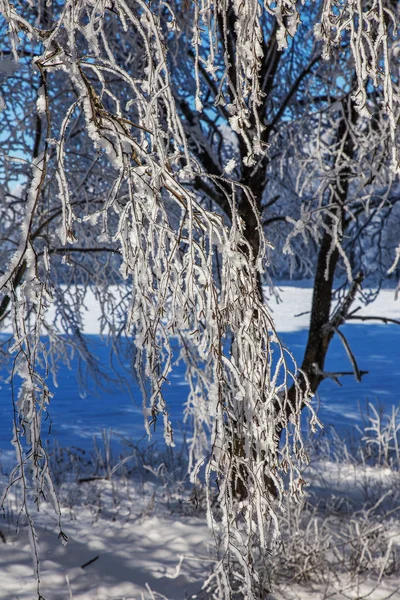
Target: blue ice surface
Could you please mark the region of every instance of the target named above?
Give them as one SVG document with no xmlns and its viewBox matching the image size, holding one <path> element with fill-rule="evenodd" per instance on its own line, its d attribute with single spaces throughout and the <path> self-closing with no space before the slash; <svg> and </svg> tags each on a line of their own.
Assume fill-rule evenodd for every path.
<svg viewBox="0 0 400 600">
<path fill-rule="evenodd" d="M 319 388 L 317 396 L 312 403 L 325 427 L 333 426 L 340 435 L 350 433 L 352 428 L 363 425 L 362 413 L 365 415 L 369 402 L 382 409 L 387 413 L 391 413 L 393 407 L 400 407 L 400 327 L 397 325 L 369 324 L 348 324 L 341 327 L 341 331 L 345 336 L 356 359 L 360 371 L 368 371 L 359 383 L 353 375 L 347 375 L 339 378 L 341 387 L 331 379 L 324 380 Z M 330 345 L 325 364 L 325 372 L 352 372 L 352 367 L 350 361 L 339 337 L 335 336 Z M 294 355 L 297 361 L 301 361 L 307 338 L 307 329 L 295 332 L 281 334 L 281 338 Z"/>
<path fill-rule="evenodd" d="M 110 365 L 110 345 L 98 335 L 85 335 L 87 343 L 103 372 L 110 380 L 101 379 L 102 385 L 88 375 L 84 395 L 78 381 L 79 362 L 77 357 L 72 359 L 69 368 L 64 364 L 59 365 L 57 375 L 57 387 L 55 387 L 50 376 L 47 382 L 49 389 L 54 395 L 48 408 L 49 417 L 42 422 L 42 441 L 56 442 L 60 447 L 73 447 L 89 450 L 93 449 L 93 437 L 101 438 L 104 431 L 109 431 L 115 444 L 121 445 L 123 437 L 136 441 L 148 439 L 144 425 L 141 388 L 133 375 L 127 375 L 127 371 L 114 363 L 114 371 Z M 185 367 L 181 362 L 170 374 L 168 383 L 164 385 L 163 392 L 174 429 L 174 442 L 178 445 L 182 443 L 187 427 L 183 422 L 183 407 L 189 392 L 189 387 L 185 380 Z M 12 387 L 7 370 L 3 369 L 0 373 L 0 452 L 7 454 L 10 450 L 14 452 L 12 445 L 13 399 L 17 400 L 20 380 L 16 376 Z M 152 433 L 151 440 L 164 445 L 162 414 L 157 421 L 151 428 Z M 122 385 L 115 375 L 115 371 L 122 376 Z M 175 361 L 178 354 L 176 346 Z"/>
<path fill-rule="evenodd" d="M 43 428 L 43 440 L 56 441 L 62 447 L 73 446 L 87 450 L 93 448 L 93 436 L 100 437 L 104 430 L 111 430 L 115 443 L 119 444 L 122 436 L 128 437 L 136 442 L 145 436 L 143 421 L 141 392 L 138 384 L 132 377 L 122 389 L 111 383 L 103 389 L 91 381 L 85 397 L 81 397 L 77 380 L 78 361 L 74 358 L 71 370 L 61 365 L 58 375 L 58 388 L 54 388 L 50 379 L 49 386 L 54 393 L 49 409 L 51 420 L 51 429 L 48 435 L 50 420 L 45 421 Z M 340 435 L 350 432 L 353 427 L 362 423 L 360 405 L 365 407 L 366 402 L 381 403 L 389 413 L 393 405 L 398 407 L 400 399 L 400 327 L 395 325 L 359 324 L 341 327 L 358 362 L 359 369 L 370 371 L 359 384 L 352 375 L 341 378 L 342 388 L 331 380 L 324 380 L 319 389 L 319 397 L 312 402 L 316 408 L 319 404 L 318 416 L 325 426 L 333 425 Z M 189 389 L 184 377 L 184 366 L 181 362 L 170 374 L 170 384 L 165 386 L 164 391 L 169 409 L 177 446 L 182 443 L 183 432 L 190 426 L 183 424 L 183 408 Z M 6 382 L 4 370 L 0 384 L 0 449 L 5 455 L 12 451 L 11 439 L 13 412 L 11 384 Z M 325 367 L 326 371 L 351 371 L 351 365 L 341 342 L 336 335 L 331 344 Z M 281 334 L 281 338 L 300 363 L 306 343 L 307 330 Z M 87 336 L 90 344 L 105 370 L 109 369 L 109 346 L 97 336 Z M 161 418 L 156 426 L 153 438 L 159 445 L 163 445 L 163 427 Z"/>
</svg>

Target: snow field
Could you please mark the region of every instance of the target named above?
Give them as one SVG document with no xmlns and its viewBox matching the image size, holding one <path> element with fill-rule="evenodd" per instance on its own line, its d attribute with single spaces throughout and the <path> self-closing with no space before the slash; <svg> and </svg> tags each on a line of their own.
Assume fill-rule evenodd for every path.
<svg viewBox="0 0 400 600">
<path fill-rule="evenodd" d="M 41 594 L 47 600 L 159 600 L 210 599 L 212 594 L 201 591 L 202 583 L 209 573 L 215 559 L 212 536 L 206 525 L 202 508 L 198 509 L 188 488 L 180 481 L 159 472 L 159 479 L 152 477 L 158 472 L 150 467 L 148 478 L 142 470 L 132 477 L 126 474 L 107 480 L 100 477 L 83 477 L 61 484 L 59 493 L 62 505 L 62 529 L 70 537 L 66 546 L 58 539 L 56 518 L 50 505 L 45 503 L 34 517 L 39 539 L 41 565 Z M 352 457 L 338 440 L 337 456 L 327 460 L 323 445 L 309 449 L 312 463 L 304 469 L 303 477 L 309 484 L 300 502 L 287 501 L 280 513 L 282 539 L 261 569 L 273 592 L 265 594 L 265 600 L 387 600 L 400 599 L 400 473 L 388 465 L 368 465 L 365 459 Z M 21 499 L 12 491 L 7 501 L 6 518 L 0 528 L 6 543 L 0 543 L 1 582 L 0 595 L 1 600 L 33 600 L 36 587 L 32 572 L 32 556 L 25 524 L 21 521 L 18 534 L 15 530 Z M 331 450 L 333 442 L 326 440 Z"/>
<path fill-rule="evenodd" d="M 58 538 L 56 517 L 50 505 L 43 502 L 40 512 L 33 513 L 39 540 L 41 567 L 41 595 L 47 600 L 177 600 L 189 598 L 211 598 L 201 588 L 215 560 L 212 534 L 207 528 L 202 510 L 198 510 L 176 469 L 158 471 L 155 463 L 148 470 L 149 476 L 118 472 L 107 479 L 107 470 L 91 469 L 85 482 L 84 472 L 60 465 L 56 475 L 60 489 L 63 531 L 70 537 L 65 547 Z M 299 504 L 288 503 L 281 514 L 282 546 L 276 547 L 263 572 L 268 586 L 272 583 L 273 591 L 264 598 L 274 600 L 400 600 L 400 455 L 389 464 L 385 451 L 385 443 L 393 460 L 394 438 L 385 437 L 385 430 L 376 428 L 367 435 L 376 441 L 364 447 L 364 453 L 349 452 L 342 447 L 334 451 L 332 443 L 328 441 L 311 450 L 311 463 L 304 471 L 307 495 Z M 21 498 L 15 489 L 7 498 L 5 518 L 0 524 L 0 600 L 33 600 L 36 596 L 36 583 L 33 577 L 31 548 L 26 523 L 20 518 Z M 281 333 L 301 335 L 308 322 L 309 315 L 293 316 L 309 311 L 312 290 L 286 285 L 278 289 L 282 303 L 271 296 L 269 302 L 278 329 Z M 398 391 L 393 382 L 388 389 L 388 374 L 395 373 L 396 335 L 391 336 L 385 357 L 366 333 L 367 344 L 360 341 L 354 351 L 361 362 L 369 357 L 378 372 L 375 379 L 369 379 L 369 387 L 390 395 L 392 404 Z M 375 303 L 356 313 L 399 319 L 400 308 L 392 290 L 382 290 Z M 97 303 L 89 291 L 85 303 L 85 333 L 99 335 Z M 333 425 L 340 425 L 334 391 L 321 392 L 331 410 Z M 354 402 L 354 395 L 348 378 L 344 386 L 354 404 L 341 411 L 347 423 L 358 410 Z M 365 452 L 368 447 L 382 452 Z M 365 332 L 372 331 L 367 321 Z"/>
<path fill-rule="evenodd" d="M 175 508 L 159 485 L 115 479 L 113 482 L 102 480 L 64 485 L 59 492 L 63 500 L 62 527 L 69 538 L 65 546 L 58 538 L 57 521 L 51 506 L 44 503 L 35 519 L 40 548 L 41 570 L 40 594 L 47 600 L 147 600 L 162 598 L 180 600 L 197 593 L 210 566 L 211 558 L 209 547 L 211 539 L 205 520 L 188 507 L 186 512 L 177 501 Z M 17 534 L 15 528 L 19 504 L 18 498 L 11 494 L 8 503 L 7 525 L 1 524 L 1 530 L 7 543 L 0 543 L 0 599 L 5 600 L 31 600 L 35 597 L 36 585 L 32 570 L 32 554 L 27 533 L 27 525 L 21 525 Z"/>
</svg>

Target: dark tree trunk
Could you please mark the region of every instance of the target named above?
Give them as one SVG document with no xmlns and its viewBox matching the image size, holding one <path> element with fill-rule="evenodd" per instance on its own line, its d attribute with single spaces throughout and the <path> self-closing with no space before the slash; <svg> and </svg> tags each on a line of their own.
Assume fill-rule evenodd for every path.
<svg viewBox="0 0 400 600">
<path fill-rule="evenodd" d="M 301 390 L 305 392 L 308 384 L 310 391 L 314 394 L 324 378 L 324 366 L 330 343 L 335 333 L 335 328 L 330 321 L 331 317 L 332 296 L 334 289 L 334 279 L 340 256 L 337 244 L 340 240 L 333 239 L 333 231 L 334 219 L 340 223 L 339 231 L 344 223 L 344 208 L 348 198 L 351 175 L 350 166 L 345 166 L 341 171 L 329 199 L 331 215 L 325 221 L 324 231 L 319 248 L 313 288 L 313 294 L 308 337 L 298 382 Z M 337 145 L 344 140 L 343 150 L 348 164 L 355 158 L 355 144 L 349 128 L 349 124 L 353 125 L 357 118 L 357 114 L 349 100 L 343 117 L 339 124 L 336 139 Z M 290 415 L 296 395 L 296 389 L 294 385 L 289 391 L 289 401 L 286 411 L 286 418 Z M 347 313 L 351 305 L 346 304 Z M 351 302 L 355 299 L 352 295 Z"/>
</svg>

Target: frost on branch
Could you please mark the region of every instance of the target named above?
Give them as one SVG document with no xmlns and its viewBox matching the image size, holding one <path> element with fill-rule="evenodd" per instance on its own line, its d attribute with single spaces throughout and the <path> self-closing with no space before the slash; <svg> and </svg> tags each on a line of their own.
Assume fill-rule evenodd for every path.
<svg viewBox="0 0 400 600">
<path fill-rule="evenodd" d="M 50 394 L 40 369 L 50 351 L 40 340 L 46 333 L 54 343 L 54 332 L 45 319 L 46 303 L 60 295 L 53 263 L 59 251 L 70 257 L 78 243 L 85 248 L 85 231 L 91 226 L 98 243 L 119 254 L 119 274 L 130 293 L 120 325 L 135 345 L 135 367 L 142 380 L 145 426 L 148 432 L 153 421 L 162 418 L 166 443 L 173 445 L 173 432 L 162 388 L 172 369 L 172 337 L 178 337 L 191 388 L 186 411 L 195 423 L 190 455 L 193 469 L 207 459 L 206 473 L 209 484 L 216 473 L 220 487 L 218 511 L 214 514 L 210 497 L 209 520 L 223 537 L 225 557 L 216 571 L 219 590 L 227 577 L 227 560 L 233 551 L 243 570 L 244 588 L 251 594 L 255 577 L 243 554 L 266 546 L 266 527 L 272 511 L 273 493 L 283 496 L 284 487 L 279 468 L 283 458 L 290 466 L 293 442 L 301 453 L 298 421 L 292 424 L 294 439 L 284 436 L 281 448 L 277 446 L 275 419 L 277 414 L 285 430 L 288 387 L 295 376 L 295 364 L 278 342 L 270 315 L 261 301 L 257 286 L 257 269 L 261 268 L 266 247 L 259 222 L 260 254 L 254 257 L 243 233 L 243 222 L 236 212 L 233 185 L 231 203 L 232 220 L 228 228 L 221 216 L 203 209 L 191 188 L 182 184 L 193 178 L 194 170 L 171 91 L 164 36 L 157 17 L 144 2 L 126 3 L 121 0 L 108 12 L 108 2 L 65 2 L 54 26 L 42 31 L 26 9 L 21 15 L 9 4 L 3 13 L 9 18 L 9 29 L 15 53 L 20 49 L 13 32 L 25 34 L 41 51 L 33 60 L 41 79 L 34 102 L 41 130 L 45 126 L 44 153 L 33 159 L 18 247 L 2 277 L 15 333 L 12 351 L 17 355 L 16 372 L 21 379 L 14 439 L 18 464 L 9 484 L 22 483 L 25 495 L 29 487 L 26 468 L 34 472 L 35 500 L 52 490 L 41 435 L 41 416 L 46 413 Z M 122 67 L 118 49 L 111 50 L 109 36 L 116 31 L 134 30 L 141 62 Z M 82 183 L 75 181 L 75 154 L 84 146 L 92 155 Z M 96 180 L 102 194 L 82 202 L 77 190 L 89 190 L 98 161 L 104 178 Z M 62 112 L 52 97 L 60 90 L 66 90 Z M 104 282 L 95 278 L 89 284 L 97 287 L 102 298 Z M 247 497 L 241 506 L 236 495 L 247 487 Z M 79 312 L 70 320 L 79 332 Z M 32 520 L 32 542 L 37 557 L 36 537 Z M 300 410 L 301 396 L 297 392 L 292 399 Z M 208 458 L 210 430 L 213 455 Z M 216 277 L 217 259 L 221 267 L 220 277 Z M 295 471 L 290 485 L 296 488 Z"/>
<path fill-rule="evenodd" d="M 9 50 L 37 85 L 30 100 L 31 153 L 25 147 L 23 160 L 32 166 L 31 174 L 21 169 L 22 197 L 6 203 L 5 238 L 18 241 L 7 248 L 8 264 L 2 277 L 3 315 L 13 322 L 16 373 L 21 379 L 13 440 L 19 461 L 10 484 L 22 483 L 26 499 L 28 484 L 33 484 L 35 501 L 53 492 L 42 442 L 40 417 L 46 413 L 50 395 L 44 374 L 63 342 L 56 324 L 45 321 L 47 303 L 56 302 L 57 317 L 88 364 L 91 358 L 81 334 L 83 288 L 91 287 L 102 304 L 102 328 L 116 345 L 123 334 L 135 345 L 135 369 L 141 378 L 146 432 L 157 419 L 162 419 L 166 444 L 175 443 L 163 389 L 173 366 L 172 338 L 178 338 L 190 388 L 185 414 L 193 421 L 190 462 L 193 478 L 204 463 L 209 488 L 208 521 L 221 540 L 221 559 L 212 577 L 218 598 L 230 597 L 233 576 L 237 592 L 253 598 L 259 585 L 253 567 L 253 553 L 266 551 L 277 529 L 275 510 L 287 490 L 297 498 L 302 486 L 293 456 L 304 459 L 299 423 L 301 408 L 308 402 L 309 390 L 304 377 L 301 386 L 294 361 L 278 340 L 272 319 L 260 296 L 258 277 L 265 264 L 266 241 L 251 189 L 200 169 L 190 150 L 172 90 L 169 45 L 171 33 L 178 32 L 180 3 L 149 3 L 143 0 L 70 0 L 55 2 L 14 2 L 0 1 L 0 11 L 7 23 Z M 238 133 L 246 167 L 253 167 L 266 150 L 258 108 L 263 100 L 259 78 L 266 59 L 261 16 L 267 14 L 281 51 L 296 32 L 300 17 L 295 2 L 204 0 L 193 3 L 194 19 L 190 22 L 196 86 L 192 106 L 202 111 L 200 71 L 206 72 L 216 84 L 219 105 L 225 107 L 231 131 Z M 221 185 L 229 211 L 229 220 L 203 206 L 195 182 L 211 179 Z M 242 219 L 237 210 L 237 194 L 248 201 L 259 240 L 257 252 L 249 243 Z M 363 52 L 353 39 L 352 44 L 360 81 Z M 214 510 L 210 489 L 216 477 L 218 484 L 218 506 Z M 328 48 L 331 41 L 332 29 L 318 32 Z M 325 1 L 321 24 L 331 15 L 331 4 Z M 234 158 L 226 162 L 225 174 L 237 170 Z M 233 30 L 236 41 L 235 53 L 228 44 Z M 120 293 L 112 292 L 110 279 L 119 286 Z M 37 553 L 33 522 L 31 526 L 35 557 Z M 43 335 L 49 335 L 49 346 L 42 344 Z M 78 265 L 75 256 L 90 258 Z M 347 30 L 343 24 L 336 44 Z M 71 296 L 73 310 L 63 299 Z M 27 498 L 22 508 L 30 515 Z"/>
<path fill-rule="evenodd" d="M 296 0 L 265 1 L 262 5 L 258 0 L 195 0 L 194 5 L 192 42 L 194 49 L 197 92 L 196 97 L 196 107 L 201 110 L 200 70 L 203 66 L 219 87 L 218 104 L 225 105 L 231 114 L 230 123 L 233 130 L 240 134 L 247 148 L 247 163 L 252 166 L 265 149 L 262 135 L 264 127 L 259 117 L 259 107 L 262 103 L 264 95 L 260 86 L 262 69 L 274 68 L 264 62 L 268 56 L 268 48 L 265 43 L 263 25 L 264 12 L 271 16 L 279 52 L 287 48 L 289 39 L 294 37 L 301 21 L 307 22 L 311 2 L 303 1 L 301 7 Z M 398 6 L 389 0 L 373 0 L 364 3 L 360 0 L 324 0 L 320 3 L 320 20 L 314 31 L 316 40 L 321 40 L 323 47 L 323 57 L 328 60 L 343 46 L 350 45 L 357 75 L 357 87 L 352 98 L 360 114 L 369 116 L 368 101 L 373 87 L 383 86 L 384 98 L 381 110 L 385 113 L 390 124 L 392 151 L 392 167 L 396 173 L 399 169 L 399 159 L 396 147 L 397 120 L 395 116 L 400 99 L 393 86 L 393 77 L 398 77 L 395 67 L 399 50 L 397 36 Z M 223 74 L 219 63 L 221 49 L 223 54 Z M 232 48 L 232 31 L 234 31 L 235 44 Z M 207 60 L 201 55 L 208 51 Z"/>
<path fill-rule="evenodd" d="M 384 0 L 373 0 L 367 3 L 360 0 L 343 0 L 339 2 L 332 0 L 324 0 L 320 23 L 315 26 L 315 37 L 323 41 L 323 55 L 325 59 L 329 59 L 335 49 L 339 47 L 343 38 L 349 42 L 355 63 L 357 78 L 357 86 L 352 98 L 355 103 L 357 111 L 363 116 L 370 117 L 368 102 L 371 86 L 376 88 L 382 84 L 384 94 L 382 110 L 387 116 L 390 126 L 392 149 L 392 168 L 396 173 L 400 173 L 400 162 L 396 142 L 397 123 L 396 114 L 399 103 L 399 97 L 393 85 L 393 76 L 398 77 L 394 66 L 398 60 L 399 45 L 397 38 L 397 27 L 399 15 L 397 3 Z M 391 44 L 392 38 L 397 41 Z"/>
</svg>

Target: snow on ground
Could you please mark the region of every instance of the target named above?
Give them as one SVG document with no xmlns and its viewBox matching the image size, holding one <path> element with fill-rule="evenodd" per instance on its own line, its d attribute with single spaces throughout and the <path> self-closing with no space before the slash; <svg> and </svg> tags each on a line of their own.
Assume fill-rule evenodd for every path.
<svg viewBox="0 0 400 600">
<path fill-rule="evenodd" d="M 363 582 L 356 585 L 350 582 L 341 586 L 341 591 L 333 591 L 330 584 L 299 585 L 291 583 L 284 586 L 271 596 L 271 600 L 374 600 L 400 600 L 400 578 L 392 577 L 378 583 L 376 581 L 366 578 Z"/>
<path fill-rule="evenodd" d="M 328 379 L 321 383 L 318 396 L 314 401 L 314 408 L 319 408 L 319 416 L 326 426 L 334 425 L 343 436 L 352 426 L 362 425 L 359 406 L 371 401 L 384 404 L 388 411 L 399 402 L 400 369 L 397 356 L 400 345 L 400 326 L 367 321 L 360 327 L 360 321 L 350 321 L 342 329 L 358 362 L 359 368 L 370 372 L 359 382 L 351 375 L 342 378 L 343 387 Z M 142 397 L 139 386 L 129 374 L 122 389 L 113 382 L 105 388 L 99 387 L 98 382 L 89 381 L 83 398 L 76 381 L 80 365 L 76 356 L 71 362 L 71 370 L 60 364 L 57 389 L 50 377 L 49 384 L 55 395 L 50 406 L 51 428 L 50 440 L 56 439 L 61 446 L 73 445 L 91 451 L 93 435 L 100 438 L 104 429 L 111 430 L 116 441 L 117 436 L 131 437 L 137 442 L 143 435 Z M 283 341 L 300 364 L 302 359 L 307 337 L 307 328 L 312 292 L 311 288 L 286 283 L 275 286 L 283 302 L 278 303 L 266 287 L 270 307 Z M 100 308 L 92 293 L 88 291 L 83 312 L 88 349 L 108 377 L 115 379 L 115 374 L 110 367 L 110 345 L 98 335 Z M 170 384 L 165 385 L 164 392 L 175 434 L 175 441 L 179 444 L 183 441 L 182 407 L 187 398 L 189 388 L 184 377 L 185 369 L 182 363 L 174 367 L 169 377 Z M 3 457 L 9 456 L 12 461 L 15 455 L 11 445 L 11 430 L 9 425 L 13 417 L 13 408 L 8 373 L 0 373 L 4 378 L 0 383 L 0 392 L 3 400 L 0 406 L 0 451 Z M 388 318 L 400 318 L 400 299 L 396 301 L 394 289 L 383 289 L 373 304 L 364 307 L 357 314 L 373 315 L 380 314 Z M 326 363 L 326 370 L 333 372 L 353 370 L 341 341 L 335 336 L 330 347 Z M 159 444 L 163 444 L 162 426 L 160 422 L 153 437 Z"/>
<path fill-rule="evenodd" d="M 198 592 L 210 568 L 210 533 L 201 514 L 194 515 L 190 507 L 185 511 L 183 503 L 167 501 L 160 489 L 154 485 L 118 480 L 111 482 L 103 480 L 70 485 L 62 512 L 62 529 L 70 537 L 66 546 L 59 541 L 56 518 L 50 505 L 44 504 L 34 517 L 40 546 L 41 572 L 40 594 L 47 600 L 147 600 L 164 597 L 170 600 L 182 600 Z M 16 534 L 15 523 L 19 504 L 11 493 L 6 525 L 0 524 L 6 543 L 0 543 L 0 599 L 5 600 L 34 600 L 36 588 L 32 570 L 32 555 L 26 523 Z M 65 497 L 65 489 L 60 495 Z"/>
<path fill-rule="evenodd" d="M 350 458 L 343 461 L 333 461 L 322 458 L 313 460 L 302 476 L 311 484 L 308 489 L 308 501 L 300 509 L 289 505 L 282 525 L 285 548 L 280 553 L 275 561 L 276 588 L 270 600 L 400 600 L 400 473 L 387 467 L 371 466 Z"/>
<path fill-rule="evenodd" d="M 308 328 L 312 298 L 312 289 L 311 284 L 306 287 L 302 284 L 297 286 L 295 282 L 289 285 L 289 281 L 282 284 L 276 283 L 275 293 L 267 288 L 264 288 L 267 303 L 272 313 L 278 333 L 299 331 Z M 358 316 L 380 316 L 400 320 L 400 297 L 396 300 L 395 289 L 382 289 L 374 302 L 364 305 L 360 300 L 356 300 L 353 310 L 360 307 L 356 314 Z M 347 324 L 352 325 L 366 324 L 359 320 L 350 320 Z M 371 294 L 372 290 L 367 288 L 362 292 L 367 296 Z M 378 323 L 382 321 L 368 321 L 368 323 Z"/>
<path fill-rule="evenodd" d="M 179 484 L 143 482 L 135 477 L 77 483 L 75 478 L 61 487 L 63 529 L 70 537 L 65 547 L 57 538 L 56 521 L 50 506 L 45 504 L 35 518 L 41 552 L 42 596 L 47 600 L 178 600 L 200 595 L 201 586 L 212 565 L 212 537 L 206 526 L 203 512 L 195 511 L 186 491 L 177 492 Z M 291 551 L 289 575 L 283 568 L 286 559 L 284 554 L 277 557 L 278 564 L 276 589 L 270 597 L 279 600 L 353 600 L 366 597 L 370 600 L 400 599 L 400 489 L 399 474 L 385 466 L 373 467 L 354 462 L 332 462 L 321 456 L 305 470 L 304 478 L 314 483 L 308 488 L 312 509 L 298 515 L 298 522 L 305 521 L 298 530 L 293 545 L 286 543 L 285 551 Z M 16 524 L 20 503 L 11 492 L 4 521 L 0 523 L 0 558 L 0 600 L 33 600 L 36 596 L 27 526 L 21 520 L 18 534 Z M 398 388 L 395 384 L 398 354 L 398 333 L 355 336 L 353 343 L 362 369 L 366 361 L 372 378 L 362 380 L 382 398 L 398 403 Z M 278 289 L 282 302 L 270 295 L 269 302 L 279 332 L 286 336 L 287 343 L 302 348 L 309 315 L 293 316 L 310 310 L 312 290 L 294 285 L 281 285 Z M 325 523 L 326 540 L 341 540 L 349 523 L 357 530 L 368 512 L 374 534 L 366 537 L 361 534 L 354 550 L 366 555 L 371 548 L 367 544 L 377 538 L 380 544 L 363 575 L 353 578 L 345 561 L 334 563 L 332 547 L 319 545 L 318 536 L 311 537 L 310 530 L 321 522 Z M 321 397 L 329 396 L 323 421 L 331 409 L 331 424 L 338 425 L 356 417 L 355 390 L 345 381 L 345 389 L 350 390 L 349 400 L 337 401 L 335 394 L 341 392 L 340 388 L 321 390 Z M 356 314 L 379 315 L 396 319 L 400 318 L 400 301 L 395 301 L 394 290 L 382 290 L 375 304 L 363 308 Z M 85 330 L 87 334 L 98 334 L 100 310 L 90 293 L 86 299 Z M 392 572 L 379 575 L 380 549 L 389 549 L 389 543 L 397 566 Z M 71 404 L 73 392 L 78 397 L 74 375 L 68 374 L 68 380 L 60 385 L 60 394 L 69 387 L 64 403 Z M 372 508 L 386 492 L 391 489 L 389 513 Z M 314 574 L 300 579 L 301 568 L 316 557 L 319 561 Z M 82 400 L 81 422 L 76 421 L 78 406 L 74 407 L 75 425 L 80 434 L 85 428 L 85 401 Z M 138 417 L 141 408 L 128 406 L 115 416 L 125 425 L 128 409 Z M 97 400 L 90 408 L 89 430 L 93 431 L 94 410 L 103 411 L 105 406 Z M 333 346 L 331 355 L 342 361 L 340 346 Z M 182 377 L 178 372 L 179 398 L 185 393 Z M 377 341 L 384 335 L 386 348 L 378 348 Z M 365 332 L 379 331 L 367 321 Z M 308 544 L 296 557 L 295 550 L 301 543 Z M 66 425 L 63 435 L 71 434 L 70 425 Z M 110 398 L 112 411 L 116 400 Z M 57 418 L 53 430 L 57 432 Z"/>
<path fill-rule="evenodd" d="M 264 288 L 265 297 L 274 319 L 277 331 L 281 333 L 299 331 L 308 327 L 312 297 L 312 288 L 310 282 L 294 282 L 287 281 L 276 283 L 274 291 L 267 287 Z M 359 300 L 355 301 L 354 308 L 361 307 L 356 316 L 383 316 L 387 318 L 400 319 L 400 296 L 396 301 L 396 294 L 394 289 L 381 289 L 378 296 L 372 303 L 365 305 Z M 84 302 L 83 321 L 83 333 L 90 335 L 98 335 L 100 331 L 100 320 L 102 315 L 99 303 L 91 290 L 87 289 Z M 55 315 L 54 309 L 50 307 L 47 313 L 47 321 L 51 323 Z M 116 297 L 120 297 L 121 293 L 115 286 L 110 286 L 109 291 Z M 371 288 L 366 288 L 362 291 L 364 296 L 369 296 L 372 292 Z M 11 323 L 8 327 L 1 329 L 5 333 L 12 333 Z M 348 323 L 359 324 L 363 321 L 355 320 Z"/>
<path fill-rule="evenodd" d="M 93 481 L 70 482 L 61 486 L 62 512 L 62 529 L 70 537 L 66 546 L 57 537 L 56 519 L 50 506 L 45 503 L 35 517 L 41 556 L 41 595 L 48 600 L 179 600 L 210 597 L 200 591 L 213 563 L 212 539 L 201 510 L 197 511 L 186 492 L 177 484 L 169 486 L 135 476 Z M 303 473 L 309 483 L 305 504 L 288 503 L 282 516 L 283 545 L 265 568 L 273 575 L 273 593 L 264 595 L 266 600 L 399 600 L 400 596 L 400 475 L 388 467 L 374 467 L 352 460 L 340 462 L 317 455 Z M 32 572 L 32 557 L 26 525 L 21 524 L 19 533 L 14 532 L 20 501 L 11 493 L 5 523 L 0 528 L 6 543 L 0 541 L 0 600 L 34 600 L 36 587 Z"/>
</svg>

